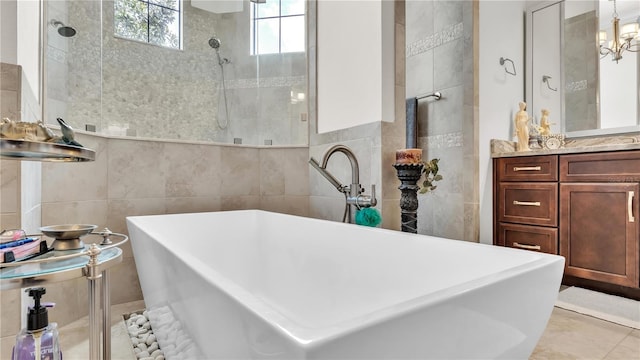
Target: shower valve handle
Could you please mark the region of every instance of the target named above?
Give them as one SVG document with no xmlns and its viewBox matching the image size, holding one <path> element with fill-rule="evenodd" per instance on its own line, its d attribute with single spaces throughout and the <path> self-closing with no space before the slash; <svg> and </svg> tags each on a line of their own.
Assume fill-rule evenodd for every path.
<svg viewBox="0 0 640 360">
<path fill-rule="evenodd" d="M 375 188 L 375 184 L 371 184 L 371 195 L 367 195 L 347 196 L 347 204 L 354 205 L 358 207 L 372 207 L 376 206 L 377 202 Z"/>
</svg>

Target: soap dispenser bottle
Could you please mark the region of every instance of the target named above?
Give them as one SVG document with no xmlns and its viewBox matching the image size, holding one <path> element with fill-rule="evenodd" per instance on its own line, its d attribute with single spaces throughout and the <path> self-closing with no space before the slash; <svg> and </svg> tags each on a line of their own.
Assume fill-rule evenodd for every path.
<svg viewBox="0 0 640 360">
<path fill-rule="evenodd" d="M 16 343 L 13 349 L 12 356 L 12 360 L 62 360 L 62 355 L 59 344 L 57 324 L 48 322 L 48 315 L 47 306 L 43 305 L 40 300 L 42 296 L 46 293 L 46 289 L 42 287 L 36 288 L 29 288 L 25 290 L 34 300 L 34 306 L 29 308 L 27 315 L 27 328 L 22 330 L 16 337 Z"/>
</svg>

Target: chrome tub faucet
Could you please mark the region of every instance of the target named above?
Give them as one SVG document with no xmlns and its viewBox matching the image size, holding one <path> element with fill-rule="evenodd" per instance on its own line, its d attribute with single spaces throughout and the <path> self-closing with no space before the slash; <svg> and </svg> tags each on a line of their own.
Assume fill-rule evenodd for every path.
<svg viewBox="0 0 640 360">
<path fill-rule="evenodd" d="M 365 207 L 373 207 L 378 203 L 375 194 L 375 185 L 371 184 L 371 195 L 364 195 L 364 190 L 359 182 L 359 167 L 357 159 L 353 151 L 343 145 L 335 145 L 327 150 L 324 155 L 321 164 L 311 156 L 309 163 L 325 177 L 337 190 L 345 195 L 345 211 L 343 217 L 343 222 L 355 223 L 355 212 L 352 207 L 357 209 Z M 330 157 L 337 152 L 340 152 L 346 155 L 350 162 L 352 175 L 351 184 L 347 186 L 343 185 L 331 174 L 326 169 Z"/>
</svg>

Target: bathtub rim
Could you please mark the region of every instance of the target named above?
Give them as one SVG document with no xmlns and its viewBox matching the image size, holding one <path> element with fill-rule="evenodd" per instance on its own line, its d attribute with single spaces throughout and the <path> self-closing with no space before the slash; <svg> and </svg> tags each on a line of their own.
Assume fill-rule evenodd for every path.
<svg viewBox="0 0 640 360">
<path fill-rule="evenodd" d="M 371 312 L 356 316 L 337 322 L 331 326 L 315 327 L 306 326 L 286 316 L 264 299 L 252 293 L 183 249 L 169 249 L 164 243 L 158 242 L 165 249 L 180 257 L 182 263 L 204 278 L 219 291 L 233 300 L 240 306 L 258 318 L 267 326 L 273 329 L 298 346 L 308 351 L 337 339 L 387 321 L 407 315 L 425 308 L 440 305 L 446 301 L 480 289 L 488 285 L 513 278 L 527 272 L 545 267 L 559 266 L 563 270 L 565 259 L 558 255 L 535 253 L 528 251 L 478 243 L 464 242 L 465 246 L 492 247 L 493 251 L 512 253 L 526 251 L 532 260 L 503 270 L 466 281 L 391 305 L 385 306 Z M 131 216 L 126 217 L 127 225 L 136 223 L 136 218 L 145 218 L 183 216 L 191 214 L 214 214 L 222 212 L 249 213 L 273 215 L 299 218 L 304 220 L 324 223 L 328 222 L 337 226 L 354 226 L 354 225 L 319 219 L 277 213 L 261 210 L 232 210 L 216 212 L 189 213 Z M 400 234 L 413 237 L 424 237 L 438 241 L 463 241 L 426 235 L 405 233 L 393 230 L 367 227 L 362 227 L 361 231 L 384 232 L 396 236 Z M 138 230 L 154 240 L 159 241 L 137 225 Z M 555 280 L 558 290 L 562 277 L 562 271 Z M 132 247 L 135 240 L 132 235 Z"/>
</svg>

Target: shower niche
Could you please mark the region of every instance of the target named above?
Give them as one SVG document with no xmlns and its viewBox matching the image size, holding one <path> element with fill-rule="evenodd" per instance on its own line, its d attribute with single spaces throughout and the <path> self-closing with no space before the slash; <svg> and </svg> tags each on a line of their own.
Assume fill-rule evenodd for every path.
<svg viewBox="0 0 640 360">
<path fill-rule="evenodd" d="M 247 145 L 306 145 L 308 141 L 309 91 L 308 66 L 310 59 L 306 50 L 313 46 L 315 30 L 308 26 L 310 15 L 306 0 L 259 4 L 244 0 L 240 11 L 216 13 L 192 6 L 189 0 L 163 0 L 181 12 L 174 22 L 167 21 L 160 30 L 157 23 L 148 22 L 148 43 L 144 37 L 131 40 L 115 33 L 124 9 L 132 4 L 133 0 L 98 1 L 45 1 L 44 19 L 45 41 L 44 47 L 45 87 L 44 122 L 54 124 L 57 117 L 61 117 L 76 130 L 95 131 L 106 136 L 128 136 L 145 138 L 226 143 L 240 142 Z M 253 51 L 259 38 L 256 34 L 265 34 L 274 29 L 276 20 L 281 22 L 281 33 L 287 33 L 286 16 L 272 17 L 276 9 L 280 15 L 292 10 L 286 6 L 301 8 L 304 33 L 302 51 L 291 51 L 280 45 L 277 52 Z M 161 30 L 175 35 L 179 46 L 174 48 L 154 39 Z M 271 22 L 259 22 L 261 16 Z"/>
</svg>

